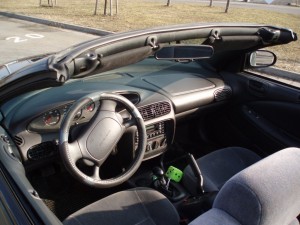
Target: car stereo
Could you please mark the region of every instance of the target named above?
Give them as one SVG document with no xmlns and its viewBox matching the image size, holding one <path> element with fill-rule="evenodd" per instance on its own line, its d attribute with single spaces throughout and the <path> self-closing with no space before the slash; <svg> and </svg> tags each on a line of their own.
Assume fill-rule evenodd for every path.
<svg viewBox="0 0 300 225">
<path fill-rule="evenodd" d="M 164 122 L 160 122 L 152 124 L 146 126 L 147 142 L 146 149 L 145 158 L 150 158 L 162 153 L 166 150 L 167 144 L 167 138 L 165 130 L 165 126 L 166 121 L 162 121 Z M 138 142 L 138 134 L 136 131 L 135 140 L 136 146 Z"/>
</svg>

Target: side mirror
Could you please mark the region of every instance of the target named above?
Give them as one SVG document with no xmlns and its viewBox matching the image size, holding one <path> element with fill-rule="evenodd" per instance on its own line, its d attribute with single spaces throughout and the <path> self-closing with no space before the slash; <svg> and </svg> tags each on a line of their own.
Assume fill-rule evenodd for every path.
<svg viewBox="0 0 300 225">
<path fill-rule="evenodd" d="M 250 67 L 255 68 L 259 68 L 271 66 L 275 64 L 277 60 L 277 57 L 273 52 L 265 50 L 256 50 L 258 51 L 252 52 L 250 53 L 248 58 Z"/>
</svg>

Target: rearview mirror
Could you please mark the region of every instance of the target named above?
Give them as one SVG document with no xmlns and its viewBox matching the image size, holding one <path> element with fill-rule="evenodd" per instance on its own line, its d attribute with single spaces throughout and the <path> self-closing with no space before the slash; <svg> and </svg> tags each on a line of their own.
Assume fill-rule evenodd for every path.
<svg viewBox="0 0 300 225">
<path fill-rule="evenodd" d="M 251 67 L 258 68 L 271 66 L 275 64 L 277 60 L 277 58 L 275 54 L 273 52 L 265 50 L 257 50 L 257 51 L 250 53 L 249 62 L 249 64 Z"/>
<path fill-rule="evenodd" d="M 214 52 L 213 48 L 211 46 L 201 45 L 185 45 L 178 44 L 174 45 L 171 45 L 163 47 L 155 53 L 155 58 L 158 59 L 180 60 L 190 60 L 208 58 L 212 57 L 212 56 Z"/>
</svg>

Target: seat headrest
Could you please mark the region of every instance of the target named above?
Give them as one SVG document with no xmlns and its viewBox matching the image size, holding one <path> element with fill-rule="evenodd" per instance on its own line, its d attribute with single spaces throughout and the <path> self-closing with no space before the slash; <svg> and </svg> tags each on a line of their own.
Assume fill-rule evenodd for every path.
<svg viewBox="0 0 300 225">
<path fill-rule="evenodd" d="M 244 225 L 253 225 L 257 224 L 262 225 L 282 225 L 289 224 L 300 214 L 300 149 L 296 148 L 287 148 L 276 153 L 256 163 L 237 174 L 228 181 L 221 189 L 214 203 L 213 208 L 221 209 L 230 215 Z"/>
</svg>

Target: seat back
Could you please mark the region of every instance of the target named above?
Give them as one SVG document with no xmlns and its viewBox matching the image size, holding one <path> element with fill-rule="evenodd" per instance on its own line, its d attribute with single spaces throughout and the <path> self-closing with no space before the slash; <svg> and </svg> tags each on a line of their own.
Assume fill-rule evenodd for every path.
<svg viewBox="0 0 300 225">
<path fill-rule="evenodd" d="M 215 224 L 230 225 L 234 224 L 249 225 L 284 225 L 299 224 L 296 219 L 300 212 L 300 149 L 296 148 L 289 148 L 280 151 L 256 163 L 237 174 L 228 181 L 221 189 L 217 196 L 212 209 L 194 220 L 191 224 L 197 224 L 206 225 Z"/>
</svg>

